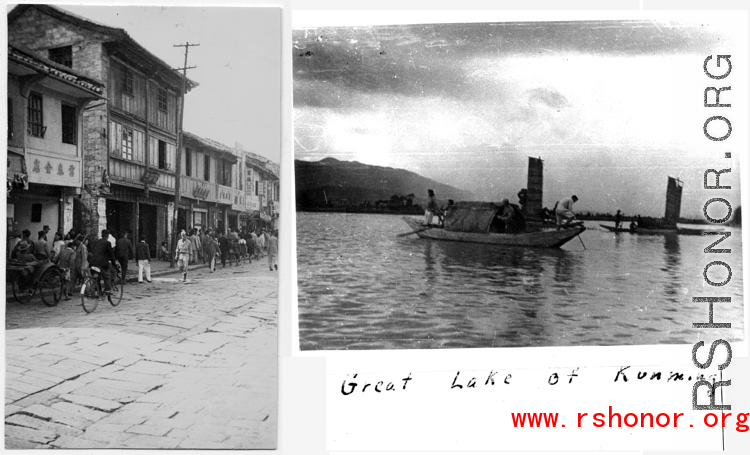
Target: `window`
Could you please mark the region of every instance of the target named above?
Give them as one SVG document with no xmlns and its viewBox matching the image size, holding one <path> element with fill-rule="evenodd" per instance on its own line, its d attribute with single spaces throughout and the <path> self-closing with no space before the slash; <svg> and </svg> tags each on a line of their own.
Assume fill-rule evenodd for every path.
<svg viewBox="0 0 750 455">
<path fill-rule="evenodd" d="M 123 125 L 122 129 L 121 150 L 122 154 L 122 158 L 130 160 L 134 159 L 133 158 L 133 132 L 132 128 L 127 127 Z"/>
<path fill-rule="evenodd" d="M 164 141 L 160 140 L 158 142 L 158 165 L 159 169 L 165 170 L 169 170 L 167 159 L 167 155 L 166 144 Z"/>
<path fill-rule="evenodd" d="M 122 92 L 129 95 L 133 96 L 133 73 L 129 70 L 123 67 L 122 74 Z"/>
<path fill-rule="evenodd" d="M 13 109 L 12 98 L 8 98 L 8 117 L 7 115 L 8 123 L 8 140 L 13 140 L 14 136 L 13 131 Z"/>
<path fill-rule="evenodd" d="M 204 157 L 204 180 L 207 181 L 211 181 L 210 176 L 211 175 L 210 170 L 211 161 L 210 156 L 206 155 Z"/>
<path fill-rule="evenodd" d="M 257 179 L 255 182 L 255 195 L 257 196 L 259 193 L 259 182 Z"/>
<path fill-rule="evenodd" d="M 72 46 L 66 46 L 62 47 L 49 49 L 48 54 L 49 59 L 55 62 L 68 67 L 72 68 Z"/>
<path fill-rule="evenodd" d="M 158 88 L 158 109 L 166 113 L 168 104 L 167 101 L 167 90 L 163 88 Z"/>
<path fill-rule="evenodd" d="M 35 93 L 30 93 L 28 100 L 28 134 L 32 136 L 43 138 L 46 128 L 43 124 L 43 114 L 42 95 Z"/>
<path fill-rule="evenodd" d="M 71 144 L 75 145 L 77 142 L 77 118 L 76 107 L 63 104 L 61 106 L 62 132 L 62 143 Z M 131 155 L 132 153 L 132 132 L 131 134 Z"/>
<path fill-rule="evenodd" d="M 186 165 L 185 174 L 187 176 L 192 176 L 192 152 L 190 148 L 186 148 L 185 150 L 186 156 L 185 155 L 186 160 L 185 161 Z"/>
<path fill-rule="evenodd" d="M 217 177 L 218 183 L 225 186 L 231 186 L 232 178 L 231 179 L 232 164 L 227 161 L 222 159 L 218 161 Z"/>
<path fill-rule="evenodd" d="M 40 203 L 35 203 L 31 204 L 31 220 L 29 220 L 33 223 L 39 223 L 41 222 L 42 214 L 42 204 Z"/>
</svg>

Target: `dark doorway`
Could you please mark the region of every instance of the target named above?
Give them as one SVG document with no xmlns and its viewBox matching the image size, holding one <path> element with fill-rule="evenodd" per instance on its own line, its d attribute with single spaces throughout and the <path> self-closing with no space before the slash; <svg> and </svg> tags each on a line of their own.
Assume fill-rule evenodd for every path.
<svg viewBox="0 0 750 455">
<path fill-rule="evenodd" d="M 133 203 L 111 200 L 107 200 L 106 203 L 107 228 L 114 237 L 119 239 L 126 230 L 131 236 L 134 231 L 135 225 L 135 221 L 133 218 Z"/>
<path fill-rule="evenodd" d="M 152 258 L 157 258 L 157 247 L 160 246 L 157 235 L 158 231 L 157 210 L 156 206 L 141 203 L 139 206 L 139 235 L 144 237 L 146 242 L 149 246 Z"/>
<path fill-rule="evenodd" d="M 187 233 L 187 210 L 182 208 L 178 208 L 177 227 L 177 231 L 178 237 L 179 239 L 179 234 L 181 230 L 185 230 Z"/>
</svg>

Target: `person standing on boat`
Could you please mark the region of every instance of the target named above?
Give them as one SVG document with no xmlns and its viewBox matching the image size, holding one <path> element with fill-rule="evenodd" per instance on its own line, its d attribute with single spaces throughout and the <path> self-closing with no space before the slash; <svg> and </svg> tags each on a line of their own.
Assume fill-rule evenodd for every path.
<svg viewBox="0 0 750 455">
<path fill-rule="evenodd" d="M 578 199 L 576 195 L 574 195 L 569 198 L 564 198 L 558 202 L 557 207 L 555 211 L 556 217 L 557 229 L 559 230 L 561 226 L 567 226 L 575 219 L 575 215 L 572 211 L 573 205 Z"/>
<path fill-rule="evenodd" d="M 622 222 L 622 214 L 620 209 L 618 209 L 615 216 L 615 228 L 616 230 L 620 229 Z"/>
<path fill-rule="evenodd" d="M 504 232 L 510 234 L 521 232 L 525 230 L 525 226 L 520 209 L 517 210 L 509 201 L 507 198 L 502 200 L 502 210 L 497 214 L 497 218 L 503 221 L 505 227 Z"/>
<path fill-rule="evenodd" d="M 425 225 L 432 225 L 433 215 L 439 214 L 439 209 L 435 195 L 434 191 L 432 189 L 428 189 L 428 198 L 427 207 L 425 213 Z"/>
</svg>

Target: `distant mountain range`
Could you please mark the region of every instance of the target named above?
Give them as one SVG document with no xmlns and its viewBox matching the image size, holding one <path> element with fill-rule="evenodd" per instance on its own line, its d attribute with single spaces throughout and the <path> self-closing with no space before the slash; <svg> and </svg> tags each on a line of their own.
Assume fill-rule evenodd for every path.
<svg viewBox="0 0 750 455">
<path fill-rule="evenodd" d="M 406 170 L 394 168 L 369 165 L 354 161 L 342 161 L 332 158 L 326 158 L 316 162 L 295 160 L 296 202 L 303 207 L 323 206 L 331 204 L 341 206 L 356 206 L 368 201 L 373 205 L 379 200 L 387 200 L 394 196 L 403 196 L 414 195 L 413 203 L 424 205 L 427 199 L 427 189 L 433 189 L 440 204 L 445 204 L 449 198 L 457 201 L 474 199 L 473 193 L 455 188 L 435 181 Z"/>
</svg>

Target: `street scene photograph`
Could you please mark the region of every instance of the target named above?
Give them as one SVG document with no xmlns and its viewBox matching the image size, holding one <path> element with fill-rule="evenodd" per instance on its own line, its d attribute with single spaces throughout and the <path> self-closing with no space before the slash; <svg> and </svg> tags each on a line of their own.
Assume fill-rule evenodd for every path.
<svg viewBox="0 0 750 455">
<path fill-rule="evenodd" d="M 743 31 L 710 23 L 657 20 L 606 20 L 362 25 L 362 16 L 349 27 L 341 14 L 333 24 L 320 16 L 295 15 L 292 38 L 299 349 L 304 351 L 688 344 L 719 337 L 731 343 L 745 340 L 740 185 L 740 157 L 746 146 L 738 129 L 731 138 L 732 102 L 739 102 L 729 87 L 742 76 L 727 56 L 742 55 Z M 693 328 L 692 323 L 706 320 L 706 299 L 717 294 L 727 298 L 716 311 L 732 328 Z M 708 256 L 706 249 L 713 241 L 721 241 L 729 254 Z"/>
<path fill-rule="evenodd" d="M 276 449 L 278 421 L 278 248 L 281 136 L 281 8 L 269 7 L 200 7 L 61 6 L 23 4 L 7 8 L 7 212 L 5 342 L 5 449 Z"/>
</svg>

